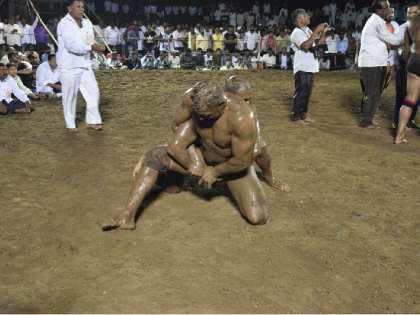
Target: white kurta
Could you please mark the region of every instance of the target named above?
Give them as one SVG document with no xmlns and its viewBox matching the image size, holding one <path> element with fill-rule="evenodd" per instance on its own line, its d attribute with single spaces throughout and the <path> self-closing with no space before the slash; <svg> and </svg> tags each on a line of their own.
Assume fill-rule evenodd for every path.
<svg viewBox="0 0 420 315">
<path fill-rule="evenodd" d="M 86 102 L 86 123 L 91 124 L 101 124 L 102 122 L 98 107 L 99 103 L 99 90 L 94 73 L 91 68 L 90 52 L 92 51 L 91 45 L 86 43 L 87 36 L 93 36 L 93 28 L 90 22 L 82 18 L 82 28 L 79 27 L 73 17 L 68 13 L 59 23 L 57 29 L 59 47 L 57 55 L 57 59 L 62 87 L 63 107 L 67 128 L 71 129 L 75 128 L 76 106 L 77 96 L 79 88 Z"/>
<path fill-rule="evenodd" d="M 46 85 L 49 84 L 54 84 L 60 81 L 60 76 L 58 68 L 54 69 L 54 72 L 51 68 L 48 62 L 49 61 L 46 61 L 39 66 L 36 73 L 37 73 L 36 78 L 36 89 L 37 93 L 43 93 L 47 95 L 51 95 L 55 94 L 52 87 Z M 62 96 L 62 93 L 57 93 L 57 96 L 60 97 Z"/>
</svg>

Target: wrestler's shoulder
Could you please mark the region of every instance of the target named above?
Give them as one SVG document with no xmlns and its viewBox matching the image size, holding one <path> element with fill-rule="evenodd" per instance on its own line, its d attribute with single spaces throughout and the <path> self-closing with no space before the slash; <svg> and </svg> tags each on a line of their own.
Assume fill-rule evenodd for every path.
<svg viewBox="0 0 420 315">
<path fill-rule="evenodd" d="M 252 111 L 249 105 L 240 97 L 236 95 L 229 93 L 225 93 L 226 96 L 229 109 L 234 113 L 243 114 L 248 114 L 252 112 Z"/>
</svg>

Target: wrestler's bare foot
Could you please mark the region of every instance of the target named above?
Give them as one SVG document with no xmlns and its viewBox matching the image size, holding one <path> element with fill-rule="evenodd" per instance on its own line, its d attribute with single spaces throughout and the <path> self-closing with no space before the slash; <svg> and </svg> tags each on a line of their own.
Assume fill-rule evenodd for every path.
<svg viewBox="0 0 420 315">
<path fill-rule="evenodd" d="M 132 230 L 136 228 L 135 222 L 131 219 L 131 215 L 129 211 L 127 210 L 122 210 L 119 214 L 115 216 L 112 220 L 107 223 L 103 223 L 100 227 L 104 230 L 111 229 Z"/>
<path fill-rule="evenodd" d="M 307 125 L 308 123 L 303 120 L 296 120 L 298 121 L 293 121 L 294 124 L 303 125 Z"/>
<path fill-rule="evenodd" d="M 88 124 L 86 123 L 87 130 L 88 129 L 92 129 L 96 131 L 102 130 L 103 126 L 102 128 L 102 125 L 94 124 Z"/>
<path fill-rule="evenodd" d="M 268 185 L 272 187 L 276 188 L 282 191 L 289 192 L 291 191 L 291 188 L 286 184 L 281 183 L 278 181 L 273 177 L 266 177 L 264 178 Z"/>
<path fill-rule="evenodd" d="M 304 121 L 310 123 L 315 123 L 315 120 L 309 118 L 305 118 Z"/>
</svg>

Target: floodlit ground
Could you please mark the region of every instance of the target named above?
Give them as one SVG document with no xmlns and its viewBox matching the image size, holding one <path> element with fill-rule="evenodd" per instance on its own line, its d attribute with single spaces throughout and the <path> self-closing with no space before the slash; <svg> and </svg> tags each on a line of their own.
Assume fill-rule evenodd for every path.
<svg viewBox="0 0 420 315">
<path fill-rule="evenodd" d="M 420 271 L 419 164 L 420 134 L 416 131 L 407 132 L 408 145 L 394 146 L 391 125 L 394 82 L 385 94 L 380 107 L 391 116 L 377 119 L 381 130 L 368 130 L 357 127 L 361 91 L 358 74 L 322 73 L 317 75 L 309 113 L 316 123 L 308 126 L 296 126 L 290 122 L 294 82 L 292 73 L 276 71 L 242 72 L 254 86 L 254 102 L 258 109 L 263 138 L 271 152 L 275 177 L 291 185 L 292 191 L 286 194 L 263 184 L 270 209 L 270 220 L 265 226 L 251 226 L 240 215 L 223 183 L 218 183 L 212 192 L 202 191 L 191 178 L 185 191 L 173 196 L 156 189 L 148 197 L 139 217 L 136 230 L 103 232 L 98 226 L 122 209 L 132 184 L 132 170 L 142 153 L 154 146 L 167 143 L 171 136 L 170 121 L 184 91 L 200 80 L 210 79 L 219 84 L 235 72 L 126 71 L 96 72 L 101 94 L 100 106 L 104 124 L 103 132 L 88 131 L 83 126 L 85 107 L 81 97 L 78 103 L 78 132 L 74 134 L 66 131 L 59 99 L 38 103 L 36 112 L 27 116 L 0 116 L 0 313 L 11 313 L 328 313 L 420 313 Z"/>
</svg>

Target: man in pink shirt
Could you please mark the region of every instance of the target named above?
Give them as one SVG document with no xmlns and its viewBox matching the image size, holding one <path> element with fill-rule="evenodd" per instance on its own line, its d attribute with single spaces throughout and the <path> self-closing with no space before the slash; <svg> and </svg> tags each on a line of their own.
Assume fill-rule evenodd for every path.
<svg viewBox="0 0 420 315">
<path fill-rule="evenodd" d="M 174 45 L 175 50 L 182 52 L 184 51 L 184 45 L 182 41 L 181 40 L 177 40 L 175 39 L 180 39 L 184 36 L 184 32 L 181 31 L 181 25 L 179 24 L 178 23 L 177 28 L 173 33 Z"/>
</svg>

